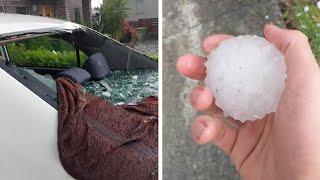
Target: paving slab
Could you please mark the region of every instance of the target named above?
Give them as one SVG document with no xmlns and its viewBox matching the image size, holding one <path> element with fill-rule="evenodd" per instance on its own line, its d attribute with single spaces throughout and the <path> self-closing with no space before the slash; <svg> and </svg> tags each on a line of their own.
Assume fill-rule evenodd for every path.
<svg viewBox="0 0 320 180">
<path fill-rule="evenodd" d="M 252 34 L 263 35 L 263 30 L 264 24 L 272 21 L 273 23 L 283 27 L 280 11 L 277 0 L 203 0 L 199 1 L 189 0 L 163 0 L 163 106 L 163 178 L 169 180 L 191 180 L 195 179 L 204 180 L 236 180 L 240 178 L 230 160 L 223 152 L 213 145 L 206 145 L 200 146 L 195 144 L 192 140 L 190 130 L 192 120 L 199 114 L 192 110 L 188 102 L 188 94 L 193 86 L 199 84 L 199 82 L 187 79 L 177 74 L 175 67 L 175 63 L 178 57 L 187 53 L 192 53 L 204 55 L 201 47 L 201 43 L 204 38 L 210 35 L 220 33 L 224 33 L 236 35 L 243 34 Z"/>
</svg>

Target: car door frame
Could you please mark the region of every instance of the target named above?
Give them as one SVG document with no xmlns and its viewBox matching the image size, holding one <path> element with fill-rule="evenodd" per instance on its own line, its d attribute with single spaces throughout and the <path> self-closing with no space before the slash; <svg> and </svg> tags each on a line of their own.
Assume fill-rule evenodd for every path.
<svg viewBox="0 0 320 180">
<path fill-rule="evenodd" d="M 16 80 L 18 81 L 38 96 L 44 101 L 57 110 L 57 94 L 43 83 L 34 77 L 26 71 L 22 70 L 22 68 L 20 68 L 12 64 L 10 61 L 6 60 L 1 60 L 0 58 L 0 68 L 2 69 Z"/>
</svg>

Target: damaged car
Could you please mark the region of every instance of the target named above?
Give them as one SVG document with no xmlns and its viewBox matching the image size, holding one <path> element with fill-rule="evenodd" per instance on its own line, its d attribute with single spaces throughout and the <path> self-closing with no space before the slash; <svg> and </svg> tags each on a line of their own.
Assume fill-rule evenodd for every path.
<svg viewBox="0 0 320 180">
<path fill-rule="evenodd" d="M 0 160 L 0 179 L 73 179 L 61 164 L 57 146 L 58 108 L 57 85 L 55 80 L 60 77 L 68 78 L 74 83 L 82 86 L 87 92 L 100 97 L 115 105 L 132 105 L 137 104 L 147 97 L 158 95 L 158 62 L 106 36 L 87 27 L 70 22 L 49 18 L 28 15 L 0 14 L 0 111 Z"/>
</svg>

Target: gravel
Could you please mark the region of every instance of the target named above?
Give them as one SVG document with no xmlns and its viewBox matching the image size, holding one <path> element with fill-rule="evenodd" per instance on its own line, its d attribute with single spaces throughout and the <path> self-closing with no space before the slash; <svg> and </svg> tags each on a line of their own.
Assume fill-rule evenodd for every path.
<svg viewBox="0 0 320 180">
<path fill-rule="evenodd" d="M 158 54 L 158 41 L 147 41 L 143 42 L 139 42 L 137 46 L 134 49 L 142 53 L 143 54 Z"/>
</svg>

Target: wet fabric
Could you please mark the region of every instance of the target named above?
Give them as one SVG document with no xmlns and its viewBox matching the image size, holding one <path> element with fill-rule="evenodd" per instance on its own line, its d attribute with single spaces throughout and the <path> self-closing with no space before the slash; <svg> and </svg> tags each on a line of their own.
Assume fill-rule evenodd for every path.
<svg viewBox="0 0 320 180">
<path fill-rule="evenodd" d="M 158 73 L 157 69 L 138 69 L 136 70 L 116 70 L 111 72 L 102 80 L 108 83 L 112 89 L 112 91 L 107 91 L 105 87 L 101 85 L 100 81 L 91 81 L 83 85 L 88 91 L 92 93 L 116 104 L 138 103 L 148 96 L 158 96 Z"/>
<path fill-rule="evenodd" d="M 107 180 L 137 179 L 141 180 L 148 179 L 157 179 L 158 149 L 158 101 L 157 97 L 150 97 L 146 98 L 137 105 L 132 105 L 116 106 L 105 100 L 88 92 L 81 86 L 65 78 L 57 78 L 58 104 L 58 147 L 60 159 L 63 166 L 68 173 L 75 178 L 81 180 Z"/>
</svg>

